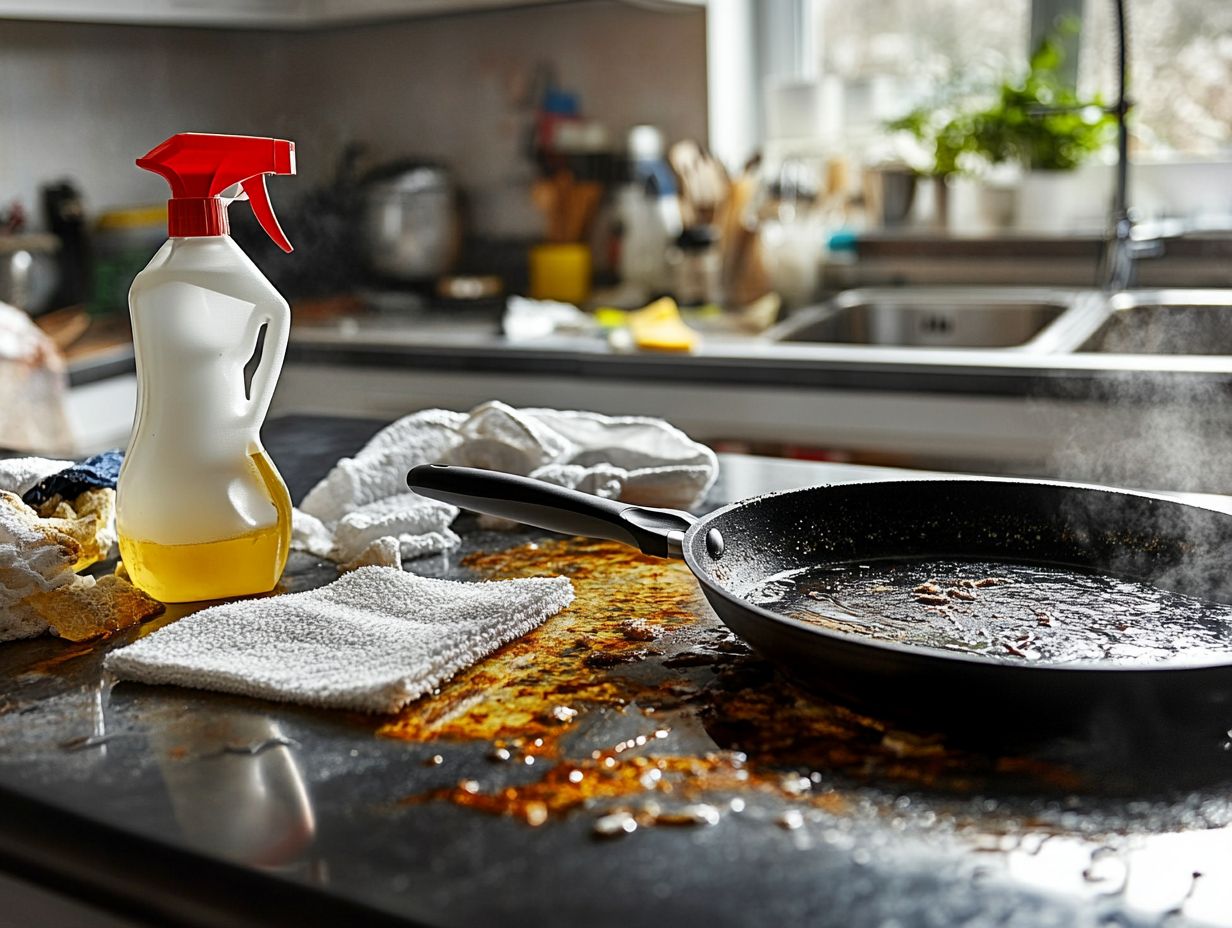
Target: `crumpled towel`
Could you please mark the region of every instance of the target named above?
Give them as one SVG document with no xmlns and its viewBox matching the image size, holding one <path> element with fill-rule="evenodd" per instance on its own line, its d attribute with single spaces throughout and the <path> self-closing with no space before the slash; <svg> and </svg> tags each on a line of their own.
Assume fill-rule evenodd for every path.
<svg viewBox="0 0 1232 928">
<path fill-rule="evenodd" d="M 13 494 L 0 491 L 0 641 L 33 637 L 48 631 L 48 624 L 36 610 L 27 607 L 24 602 L 33 596 L 62 588 L 74 582 L 76 576 L 72 569 L 80 549 L 72 537 L 44 523 Z"/>
<path fill-rule="evenodd" d="M 38 457 L 25 457 L 0 460 L 0 492 L 12 493 L 44 519 L 57 519 L 72 523 L 83 523 L 82 529 L 68 531 L 82 545 L 75 571 L 116 554 L 118 538 L 115 523 L 115 488 L 124 453 L 117 449 L 93 456 L 79 463 Z"/>
<path fill-rule="evenodd" d="M 36 508 L 57 496 L 65 500 L 73 500 L 89 489 L 115 489 L 124 457 L 124 450 L 113 449 L 90 457 L 77 464 L 71 464 L 38 481 L 35 485 L 20 494 L 27 505 Z"/>
<path fill-rule="evenodd" d="M 531 477 L 634 504 L 684 509 L 699 503 L 718 475 L 715 453 L 661 419 L 642 417 L 611 417 L 589 412 L 513 408 L 501 402 L 488 402 L 465 414 L 434 408 L 407 416 L 382 429 L 354 458 L 344 458 L 308 493 L 294 517 L 292 546 L 344 563 L 373 555 L 382 533 L 396 538 L 402 559 L 451 549 L 458 539 L 448 527 L 458 509 L 408 493 L 405 480 L 408 469 L 423 463 L 442 463 L 486 468 Z"/>
<path fill-rule="evenodd" d="M 163 611 L 163 606 L 132 586 L 127 580 L 111 575 L 99 579 L 74 573 L 81 565 L 97 559 L 101 511 L 78 518 L 42 518 L 14 494 L 0 490 L 0 641 L 31 637 L 48 632 L 77 642 L 112 633 Z M 99 494 L 115 496 L 110 489 L 87 490 L 79 499 Z"/>
<path fill-rule="evenodd" d="M 67 448 L 72 445 L 72 433 L 66 413 L 68 381 L 64 357 L 51 339 L 31 319 L 27 312 L 0 301 L 0 398 L 0 444 L 9 449 L 32 451 Z"/>
<path fill-rule="evenodd" d="M 37 484 L 49 477 L 73 466 L 74 462 L 66 460 L 59 460 L 40 457 L 18 457 L 0 460 L 0 491 L 6 491 L 22 497 Z"/>
<path fill-rule="evenodd" d="M 363 567 L 324 587 L 306 592 L 234 602 L 197 612 L 107 656 L 104 667 L 123 679 L 154 684 L 173 684 L 309 705 L 379 713 L 396 711 L 510 640 L 518 638 L 570 604 L 575 594 L 567 578 L 533 578 L 470 583 L 426 578 L 385 567 Z"/>
</svg>

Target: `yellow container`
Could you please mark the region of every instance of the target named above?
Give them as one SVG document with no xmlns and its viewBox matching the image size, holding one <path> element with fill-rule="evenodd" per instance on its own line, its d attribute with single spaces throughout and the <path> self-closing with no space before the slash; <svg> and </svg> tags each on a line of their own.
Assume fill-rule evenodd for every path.
<svg viewBox="0 0 1232 928">
<path fill-rule="evenodd" d="M 588 246 L 578 243 L 545 243 L 533 247 L 530 252 L 530 296 L 535 299 L 554 300 L 580 305 L 588 298 L 590 290 L 591 268 L 591 256 Z"/>
</svg>

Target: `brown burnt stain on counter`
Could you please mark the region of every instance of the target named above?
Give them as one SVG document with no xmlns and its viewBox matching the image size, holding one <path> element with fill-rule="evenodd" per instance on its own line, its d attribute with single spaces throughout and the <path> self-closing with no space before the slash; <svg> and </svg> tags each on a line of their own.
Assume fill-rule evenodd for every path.
<svg viewBox="0 0 1232 928">
<path fill-rule="evenodd" d="M 813 791 L 811 781 L 803 788 L 800 777 L 751 768 L 740 752 L 718 751 L 692 756 L 648 753 L 622 757 L 618 746 L 604 751 L 597 750 L 584 760 L 558 762 L 539 780 L 486 793 L 475 780 L 463 779 L 455 785 L 410 798 L 409 804 L 445 799 L 459 806 L 518 819 L 534 827 L 578 809 L 601 806 L 605 814 L 616 808 L 628 808 L 632 814 L 654 809 L 641 824 L 706 824 L 704 818 L 694 822 L 679 820 L 678 813 L 661 811 L 664 805 L 677 809 L 714 798 L 715 794 L 759 794 L 784 799 L 798 799 L 835 814 L 844 812 L 848 802 L 839 792 L 831 789 Z M 616 800 L 637 800 L 633 805 L 612 807 Z M 649 742 L 656 736 L 640 736 Z"/>
<path fill-rule="evenodd" d="M 524 741 L 539 753 L 553 753 L 562 732 L 583 708 L 622 707 L 656 689 L 655 684 L 640 681 L 612 669 L 639 662 L 658 650 L 639 633 L 629 636 L 629 620 L 642 619 L 640 627 L 666 638 L 701 621 L 707 610 L 687 568 L 681 563 L 647 557 L 625 546 L 597 540 L 546 540 L 495 553 L 472 555 L 464 563 L 483 576 L 499 578 L 563 575 L 572 579 L 577 597 L 572 605 L 539 627 L 455 676 L 435 694 L 414 703 L 381 728 L 378 734 L 414 741 L 453 740 Z"/>
<path fill-rule="evenodd" d="M 734 637 L 713 615 L 685 564 L 647 557 L 621 544 L 572 538 L 543 541 L 467 558 L 466 565 L 489 578 L 566 575 L 575 583 L 575 603 L 532 632 L 457 675 L 432 696 L 417 701 L 381 727 L 380 735 L 421 743 L 488 742 L 490 759 L 545 771 L 536 781 L 485 788 L 473 777 L 408 798 L 408 803 L 439 800 L 537 825 L 580 808 L 608 811 L 612 802 L 695 802 L 713 794 L 773 797 L 840 815 L 848 804 L 842 790 L 875 782 L 962 796 L 993 787 L 1051 793 L 1080 789 L 1082 780 L 1067 769 L 1031 759 L 976 754 L 949 746 L 941 738 L 907 731 L 798 689 Z M 589 741 L 583 724 L 596 712 L 619 713 L 644 723 L 644 733 L 617 745 Z M 669 730 L 680 723 L 710 740 L 706 748 L 689 754 Z"/>
</svg>

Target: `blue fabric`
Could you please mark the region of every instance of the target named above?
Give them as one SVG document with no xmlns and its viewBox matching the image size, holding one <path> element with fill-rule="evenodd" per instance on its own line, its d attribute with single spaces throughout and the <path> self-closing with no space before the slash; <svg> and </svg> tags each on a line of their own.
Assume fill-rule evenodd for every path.
<svg viewBox="0 0 1232 928">
<path fill-rule="evenodd" d="M 91 457 L 43 480 L 24 494 L 22 501 L 35 508 L 56 495 L 70 502 L 85 490 L 99 488 L 115 488 L 124 456 L 123 450 L 114 449 Z"/>
</svg>

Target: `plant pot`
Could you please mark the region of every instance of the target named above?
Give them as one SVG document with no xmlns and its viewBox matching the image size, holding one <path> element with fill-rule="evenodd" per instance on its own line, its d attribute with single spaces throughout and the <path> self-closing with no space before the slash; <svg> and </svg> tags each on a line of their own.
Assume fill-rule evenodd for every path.
<svg viewBox="0 0 1232 928">
<path fill-rule="evenodd" d="M 1030 171 L 1024 174 L 1018 193 L 1016 228 L 1023 232 L 1045 235 L 1066 235 L 1084 231 L 1098 230 L 1108 209 L 1108 189 L 1099 170 L 1080 169 L 1072 171 Z"/>
<path fill-rule="evenodd" d="M 1015 187 L 1001 183 L 992 183 L 971 177 L 958 176 L 949 178 L 945 185 L 944 202 L 945 227 L 950 234 L 961 235 L 984 235 L 1004 231 L 1012 226 L 1017 197 Z"/>
</svg>

